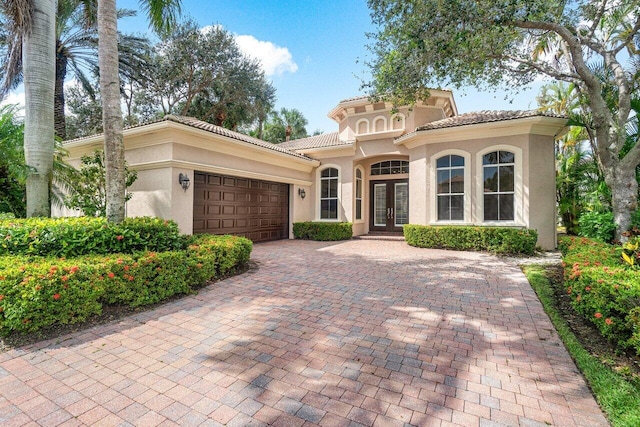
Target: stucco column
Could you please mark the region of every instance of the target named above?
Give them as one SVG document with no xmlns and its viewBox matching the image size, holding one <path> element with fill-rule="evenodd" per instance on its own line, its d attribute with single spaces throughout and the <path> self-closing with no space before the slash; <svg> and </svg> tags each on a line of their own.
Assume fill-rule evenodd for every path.
<svg viewBox="0 0 640 427">
<path fill-rule="evenodd" d="M 429 201 L 428 162 L 425 145 L 409 150 L 409 223 L 412 224 L 428 224 L 429 218 Z"/>
</svg>

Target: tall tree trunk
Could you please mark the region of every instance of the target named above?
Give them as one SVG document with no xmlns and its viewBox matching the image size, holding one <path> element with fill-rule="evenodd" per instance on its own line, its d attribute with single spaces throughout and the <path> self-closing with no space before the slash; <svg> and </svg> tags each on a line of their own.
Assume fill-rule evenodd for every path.
<svg viewBox="0 0 640 427">
<path fill-rule="evenodd" d="M 638 183 L 636 179 L 635 169 L 626 168 L 616 165 L 616 167 L 606 169 L 605 180 L 610 189 L 612 197 L 612 208 L 614 216 L 614 220 L 617 226 L 615 234 L 615 239 L 619 241 L 625 241 L 626 237 L 621 234 L 631 228 L 631 216 L 638 208 Z"/>
<path fill-rule="evenodd" d="M 100 82 L 103 110 L 104 143 L 106 178 L 107 220 L 111 222 L 123 222 L 125 215 L 125 184 L 123 122 L 120 101 L 120 86 L 118 68 L 117 21 L 116 0 L 98 0 L 98 22 Z"/>
<path fill-rule="evenodd" d="M 54 94 L 55 72 L 55 22 L 56 0 L 33 0 L 33 9 L 32 28 L 23 37 L 23 72 L 25 92 L 25 116 L 24 139 L 25 158 L 26 164 L 33 169 L 26 181 L 27 217 L 50 217 L 49 189 L 52 178 L 54 143 Z"/>
<path fill-rule="evenodd" d="M 64 141 L 66 138 L 65 101 L 64 94 L 64 83 L 67 71 L 67 58 L 63 55 L 59 54 L 57 43 L 56 41 L 56 57 L 55 80 L 54 111 L 55 131 L 55 135 Z"/>
</svg>

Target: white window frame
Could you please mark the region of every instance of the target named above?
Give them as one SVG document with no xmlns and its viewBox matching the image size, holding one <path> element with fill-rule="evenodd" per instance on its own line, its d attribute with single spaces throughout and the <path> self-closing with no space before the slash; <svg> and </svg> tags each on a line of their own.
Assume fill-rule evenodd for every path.
<svg viewBox="0 0 640 427">
<path fill-rule="evenodd" d="M 342 189 L 342 175 L 341 166 L 334 164 L 326 164 L 317 169 L 316 174 L 316 203 L 315 214 L 316 218 L 315 221 L 322 222 L 343 222 L 341 211 Z M 322 190 L 321 192 L 322 179 L 321 175 L 323 171 L 330 168 L 336 169 L 338 171 L 337 200 L 337 218 L 333 219 L 321 218 L 321 202 Z"/>
<path fill-rule="evenodd" d="M 354 168 L 354 184 L 353 193 L 354 197 L 353 212 L 354 223 L 363 223 L 365 216 L 365 206 L 364 202 L 365 198 L 364 184 L 365 178 L 365 172 L 364 168 L 360 164 Z M 361 206 L 361 218 L 357 219 L 357 210 L 356 208 L 358 199 L 360 200 Z M 360 182 L 360 191 L 361 197 L 359 198 L 357 197 L 357 193 L 358 179 Z M 360 171 L 361 175 L 361 179 L 357 177 L 357 171 Z"/>
<path fill-rule="evenodd" d="M 504 144 L 499 144 L 483 149 L 476 154 L 476 217 L 479 224 L 491 226 L 513 226 L 522 227 L 526 225 L 523 216 L 524 193 L 523 180 L 523 154 L 522 149 L 516 146 Z M 508 220 L 502 221 L 496 220 L 484 221 L 484 175 L 483 156 L 496 151 L 508 151 L 514 154 L 514 220 Z"/>
<path fill-rule="evenodd" d="M 430 194 L 432 195 L 430 198 L 430 224 L 450 224 L 463 225 L 472 223 L 472 197 L 471 180 L 471 153 L 457 149 L 447 149 L 434 154 L 431 158 L 430 167 Z M 437 201 L 438 197 L 437 186 L 437 160 L 445 156 L 454 155 L 463 157 L 464 161 L 464 199 L 463 220 L 438 220 L 437 209 Z"/>
</svg>

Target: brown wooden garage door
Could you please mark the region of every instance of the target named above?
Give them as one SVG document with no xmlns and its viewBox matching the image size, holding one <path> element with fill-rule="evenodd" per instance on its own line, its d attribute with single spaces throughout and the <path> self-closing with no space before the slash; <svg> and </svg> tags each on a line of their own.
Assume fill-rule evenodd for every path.
<svg viewBox="0 0 640 427">
<path fill-rule="evenodd" d="M 232 234 L 245 236 L 255 242 L 282 239 L 288 238 L 289 185 L 246 178 L 194 172 L 194 218 L 193 233 Z"/>
</svg>

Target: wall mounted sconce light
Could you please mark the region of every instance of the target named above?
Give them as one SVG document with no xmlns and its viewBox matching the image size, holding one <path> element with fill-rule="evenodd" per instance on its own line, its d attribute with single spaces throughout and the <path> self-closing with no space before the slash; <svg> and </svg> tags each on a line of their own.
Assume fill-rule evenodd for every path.
<svg viewBox="0 0 640 427">
<path fill-rule="evenodd" d="M 301 199 L 304 199 L 306 196 L 306 192 L 303 188 L 299 188 L 298 191 L 299 197 L 300 195 Z"/>
<path fill-rule="evenodd" d="M 190 180 L 188 176 L 188 175 L 181 173 L 179 175 L 178 181 L 184 191 L 186 192 L 190 185 Z"/>
</svg>

